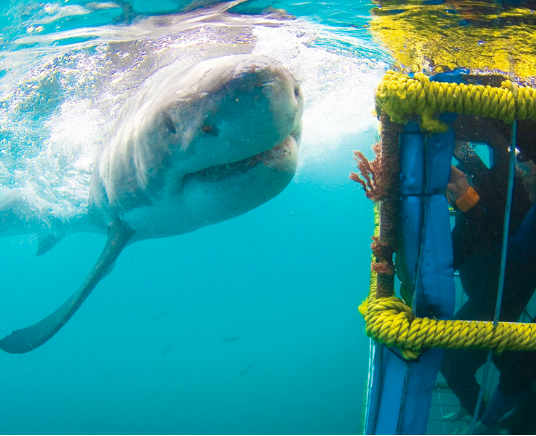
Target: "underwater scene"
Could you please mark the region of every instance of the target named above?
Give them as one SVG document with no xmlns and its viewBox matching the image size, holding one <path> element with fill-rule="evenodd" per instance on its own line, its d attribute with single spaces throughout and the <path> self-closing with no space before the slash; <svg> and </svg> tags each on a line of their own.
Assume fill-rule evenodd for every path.
<svg viewBox="0 0 536 436">
<path fill-rule="evenodd" d="M 536 22 L 531 1 L 403 0 L 296 2 L 285 0 L 111 0 L 7 0 L 0 5 L 0 258 L 2 278 L 0 296 L 0 434 L 453 434 L 535 434 L 536 327 L 532 297 L 536 285 L 536 146 L 533 133 L 536 117 L 534 34 Z"/>
</svg>

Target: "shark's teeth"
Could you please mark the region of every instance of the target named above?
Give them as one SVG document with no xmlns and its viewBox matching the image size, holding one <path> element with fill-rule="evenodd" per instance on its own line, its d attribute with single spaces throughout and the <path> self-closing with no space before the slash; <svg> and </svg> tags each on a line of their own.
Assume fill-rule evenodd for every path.
<svg viewBox="0 0 536 436">
<path fill-rule="evenodd" d="M 216 181 L 220 180 L 244 173 L 250 170 L 261 162 L 268 162 L 277 159 L 283 159 L 290 153 L 287 146 L 287 141 L 285 140 L 284 142 L 269 150 L 246 159 L 236 162 L 213 166 L 193 173 L 196 178 L 206 181 Z"/>
<path fill-rule="evenodd" d="M 208 169 L 201 170 L 194 173 L 195 177 L 204 180 L 219 180 L 238 174 L 245 172 L 251 168 L 247 163 L 248 159 L 237 162 L 219 165 L 207 168 Z"/>
</svg>

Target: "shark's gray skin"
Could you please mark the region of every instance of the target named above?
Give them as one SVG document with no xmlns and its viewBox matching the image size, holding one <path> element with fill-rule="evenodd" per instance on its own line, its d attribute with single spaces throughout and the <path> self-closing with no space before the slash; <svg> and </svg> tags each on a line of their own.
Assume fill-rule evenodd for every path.
<svg viewBox="0 0 536 436">
<path fill-rule="evenodd" d="M 251 55 L 234 55 L 207 60 L 186 69 L 176 70 L 168 66 L 164 74 L 157 74 L 122 110 L 111 135 L 97 156 L 90 186 L 89 210 L 86 216 L 59 223 L 49 218 L 49 226 L 61 228 L 40 240 L 40 252 L 45 252 L 65 233 L 83 230 L 107 231 L 108 238 L 101 256 L 81 287 L 56 311 L 38 323 L 14 332 L 0 340 L 0 349 L 12 353 L 23 353 L 35 349 L 51 338 L 72 316 L 97 284 L 107 273 L 125 246 L 138 240 L 178 235 L 232 218 L 251 210 L 277 195 L 288 185 L 296 170 L 303 108 L 303 98 L 298 84 L 287 70 L 270 58 Z M 16 191 L 0 190 L 0 222 L 12 233 L 38 232 L 45 213 L 31 206 Z"/>
</svg>

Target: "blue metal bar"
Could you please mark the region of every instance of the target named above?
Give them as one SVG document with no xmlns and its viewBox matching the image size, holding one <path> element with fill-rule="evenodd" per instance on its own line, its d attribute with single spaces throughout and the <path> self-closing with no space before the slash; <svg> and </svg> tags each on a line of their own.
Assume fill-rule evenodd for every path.
<svg viewBox="0 0 536 436">
<path fill-rule="evenodd" d="M 512 141 L 510 149 L 509 175 L 507 197 L 504 222 L 501 252 L 501 260 L 499 280 L 495 314 L 494 317 L 494 327 L 498 326 L 502 302 L 507 252 L 509 226 L 510 224 L 510 215 L 512 202 L 515 166 L 516 154 L 515 152 L 516 148 L 517 123 L 515 120 L 512 127 Z"/>
<path fill-rule="evenodd" d="M 517 124 L 515 120 L 512 127 L 512 134 L 510 150 L 510 155 L 507 194 L 503 227 L 503 234 L 501 252 L 501 259 L 498 288 L 495 311 L 493 323 L 494 327 L 497 327 L 499 320 L 502 303 L 507 252 L 508 238 L 513 191 L 516 151 Z M 491 363 L 492 355 L 491 349 L 488 354 L 484 370 L 483 377 L 476 406 L 471 425 L 470 434 L 474 434 L 474 430 L 477 419 L 483 400 L 485 385 L 488 375 Z"/>
</svg>

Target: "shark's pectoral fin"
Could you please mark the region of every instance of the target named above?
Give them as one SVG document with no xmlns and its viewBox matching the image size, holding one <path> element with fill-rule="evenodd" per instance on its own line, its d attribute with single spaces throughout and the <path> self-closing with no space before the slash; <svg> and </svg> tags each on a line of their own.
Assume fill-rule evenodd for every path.
<svg viewBox="0 0 536 436">
<path fill-rule="evenodd" d="M 54 247 L 57 243 L 63 239 L 64 235 L 63 234 L 50 233 L 46 234 L 38 234 L 38 249 L 35 256 L 40 256 L 46 253 Z"/>
<path fill-rule="evenodd" d="M 58 332 L 67 322 L 81 305 L 101 279 L 106 275 L 116 259 L 135 232 L 127 225 L 118 220 L 109 227 L 107 242 L 97 262 L 84 282 L 76 292 L 60 307 L 53 313 L 37 323 L 29 327 L 17 330 L 0 340 L 0 349 L 10 353 L 24 353 L 32 350 L 42 345 Z"/>
</svg>

